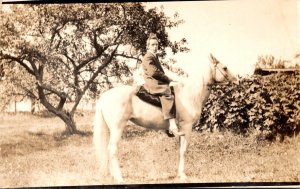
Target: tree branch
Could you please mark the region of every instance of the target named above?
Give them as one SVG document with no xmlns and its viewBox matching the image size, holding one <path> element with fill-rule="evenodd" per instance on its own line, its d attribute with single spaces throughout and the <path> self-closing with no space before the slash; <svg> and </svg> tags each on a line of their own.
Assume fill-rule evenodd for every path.
<svg viewBox="0 0 300 189">
<path fill-rule="evenodd" d="M 36 75 L 35 74 L 34 70 L 33 70 L 25 63 L 19 58 L 6 54 L 4 54 L 1 59 L 4 59 L 14 61 L 18 63 L 23 67 L 27 70 L 26 71 L 32 75 Z"/>
<path fill-rule="evenodd" d="M 61 111 L 66 101 L 67 97 L 68 97 L 66 93 L 57 91 L 57 90 L 49 86 L 44 85 L 46 84 L 40 84 L 38 81 L 37 86 L 39 94 L 39 97 L 43 105 L 48 109 L 54 113 L 54 112 L 58 113 L 57 112 Z M 60 101 L 59 104 L 55 107 L 49 103 L 47 99 L 46 100 L 46 95 L 43 91 L 43 90 L 47 90 L 55 94 L 60 97 Z"/>
<path fill-rule="evenodd" d="M 86 65 L 102 56 L 103 52 L 107 50 L 109 47 L 109 45 L 107 45 L 103 47 L 101 47 L 97 41 L 95 32 L 94 31 L 93 44 L 93 45 L 97 53 L 96 55 L 89 58 L 85 60 L 80 63 L 79 64 L 76 69 L 79 70 L 81 69 Z"/>
<path fill-rule="evenodd" d="M 127 55 L 123 53 L 121 54 L 115 54 L 115 56 L 119 56 L 132 59 L 139 61 L 141 61 L 139 58 L 128 55 Z"/>
<path fill-rule="evenodd" d="M 38 99 L 38 98 L 32 91 L 21 85 L 18 85 L 20 88 L 26 92 L 27 93 L 23 95 L 30 96 L 31 98 L 35 98 Z"/>
<path fill-rule="evenodd" d="M 74 60 L 66 53 L 68 52 L 62 53 L 63 57 L 64 56 L 70 61 L 74 68 L 76 68 L 76 64 Z M 63 61 L 62 60 L 62 62 L 63 62 Z M 68 68 L 69 68 L 69 67 L 68 66 Z"/>
<path fill-rule="evenodd" d="M 117 42 L 120 38 L 121 37 L 124 30 L 120 31 L 119 30 L 117 37 L 114 39 L 113 44 L 116 44 L 116 46 L 114 50 L 112 51 L 110 55 L 105 62 L 100 66 L 98 68 L 94 73 L 90 79 L 88 80 L 86 84 L 81 91 L 81 94 L 77 96 L 76 101 L 75 99 L 75 104 L 72 109 L 71 112 L 71 114 L 74 113 L 83 95 L 87 90 L 91 84 L 96 78 L 103 69 L 111 62 L 117 51 L 120 45 L 120 41 L 118 44 Z M 83 62 L 78 67 L 79 69 L 88 63 L 87 61 Z M 96 57 L 95 55 L 94 57 L 90 58 L 90 60 Z M 108 47 L 110 46 L 106 46 L 106 50 Z"/>
<path fill-rule="evenodd" d="M 59 28 L 59 24 L 57 23 L 55 24 L 57 25 L 52 28 L 52 35 L 50 40 L 50 44 L 51 46 L 53 42 L 56 35 L 57 34 L 59 38 L 58 44 L 54 47 L 56 48 L 57 50 L 61 42 L 62 36 L 61 38 L 60 31 L 63 27 L 64 29 L 64 25 L 65 26 L 67 22 L 63 22 L 61 26 Z"/>
<path fill-rule="evenodd" d="M 89 58 L 81 62 L 76 68 L 78 70 L 79 70 L 89 63 L 95 60 L 100 57 L 99 55 L 95 55 L 95 56 Z"/>
<path fill-rule="evenodd" d="M 112 60 L 115 55 L 116 52 L 119 46 L 119 43 L 112 52 L 106 61 L 100 66 L 98 68 L 94 74 L 92 76 L 87 82 L 82 91 L 82 92 L 81 96 L 77 98 L 73 107 L 71 111 L 71 113 L 74 113 L 83 95 L 99 74 Z"/>
<path fill-rule="evenodd" d="M 98 56 L 101 56 L 104 51 L 109 47 L 107 46 L 103 48 L 98 42 L 97 39 L 97 35 L 96 33 L 98 29 L 94 31 L 93 32 L 93 36 L 90 36 L 90 37 L 92 41 L 93 46 L 95 49 Z"/>
<path fill-rule="evenodd" d="M 44 90 L 50 91 L 51 92 L 55 94 L 61 98 L 67 98 L 68 96 L 67 94 L 63 92 L 59 92 L 59 91 L 53 88 L 52 87 L 45 84 L 41 83 L 41 81 L 39 81 L 36 83 L 37 85 L 38 86 Z"/>
<path fill-rule="evenodd" d="M 66 98 L 61 98 L 59 103 L 57 107 L 55 108 L 59 111 L 61 111 L 66 101 Z"/>
<path fill-rule="evenodd" d="M 57 113 L 57 112 L 54 106 L 50 104 L 46 98 L 45 93 L 44 95 L 43 88 L 39 85 L 37 85 L 38 92 L 40 101 L 49 111 L 53 113 Z"/>
</svg>

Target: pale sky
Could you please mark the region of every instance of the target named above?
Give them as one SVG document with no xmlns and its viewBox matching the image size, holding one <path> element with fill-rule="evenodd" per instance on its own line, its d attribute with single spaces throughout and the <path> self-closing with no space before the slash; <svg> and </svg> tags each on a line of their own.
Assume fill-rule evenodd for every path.
<svg viewBox="0 0 300 189">
<path fill-rule="evenodd" d="M 240 0 L 238 1 L 232 0 L 230 1 L 204 1 L 178 2 L 174 1 L 168 2 L 155 2 L 147 3 L 148 7 L 159 7 L 163 5 L 165 14 L 172 17 L 177 10 L 179 16 L 186 22 L 168 32 L 172 40 L 178 40 L 184 37 L 188 40 L 188 46 L 192 51 L 185 54 L 181 53 L 175 56 L 178 61 L 180 67 L 187 68 L 190 62 L 200 62 L 207 61 L 210 52 L 218 59 L 229 67 L 235 74 L 244 75 L 253 73 L 254 65 L 259 55 L 273 55 L 275 58 L 292 59 L 296 53 L 300 53 L 300 45 L 299 34 L 300 28 L 298 8 L 300 8 L 300 1 L 294 0 Z"/>
<path fill-rule="evenodd" d="M 208 62 L 208 57 L 211 52 L 218 60 L 227 65 L 232 70 L 234 74 L 244 75 L 253 73 L 254 65 L 259 55 L 272 55 L 276 58 L 291 60 L 296 53 L 300 53 L 300 0 L 228 0 L 224 1 L 189 1 L 150 2 L 146 3 L 147 8 L 163 6 L 166 15 L 172 17 L 176 11 L 179 13 L 180 18 L 186 22 L 168 31 L 171 40 L 179 40 L 184 37 L 188 40 L 188 47 L 192 50 L 188 53 L 180 53 L 172 57 L 178 61 L 177 66 L 188 69 L 189 65 L 197 63 Z"/>
</svg>

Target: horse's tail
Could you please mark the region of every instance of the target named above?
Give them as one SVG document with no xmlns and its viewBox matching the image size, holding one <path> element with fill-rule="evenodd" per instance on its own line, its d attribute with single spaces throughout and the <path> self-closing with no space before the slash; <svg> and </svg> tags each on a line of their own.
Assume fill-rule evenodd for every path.
<svg viewBox="0 0 300 189">
<path fill-rule="evenodd" d="M 108 150 L 109 134 L 109 130 L 102 113 L 101 99 L 97 102 L 96 106 L 96 110 L 94 119 L 93 138 L 94 147 L 95 147 L 96 156 L 99 162 L 100 166 L 100 170 L 103 175 L 107 174 L 108 162 Z"/>
</svg>

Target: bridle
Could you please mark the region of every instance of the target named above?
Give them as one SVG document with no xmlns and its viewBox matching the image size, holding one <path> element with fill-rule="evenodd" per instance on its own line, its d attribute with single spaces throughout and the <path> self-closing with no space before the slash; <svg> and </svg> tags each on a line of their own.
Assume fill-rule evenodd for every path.
<svg viewBox="0 0 300 189">
<path fill-rule="evenodd" d="M 217 69 L 227 81 L 231 81 L 230 80 L 228 77 L 228 73 L 227 75 L 226 71 L 224 71 L 224 68 L 221 68 L 217 65 L 219 65 L 219 62 L 216 62 L 214 66 L 214 71 L 213 80 L 214 82 L 212 83 L 222 83 L 216 80 L 217 73 Z"/>
<path fill-rule="evenodd" d="M 215 83 L 221 83 L 216 80 L 217 70 L 222 74 L 227 81 L 230 81 L 229 77 L 228 79 L 228 74 L 224 72 L 226 71 L 222 70 L 224 69 L 222 68 L 223 69 L 219 68 L 218 64 L 219 66 L 219 62 L 216 62 L 215 66 L 214 64 L 214 75 L 213 79 Z"/>
</svg>

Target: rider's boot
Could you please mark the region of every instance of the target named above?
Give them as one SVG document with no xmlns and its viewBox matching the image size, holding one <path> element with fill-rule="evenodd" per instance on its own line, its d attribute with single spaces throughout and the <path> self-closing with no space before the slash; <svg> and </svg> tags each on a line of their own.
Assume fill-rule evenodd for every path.
<svg viewBox="0 0 300 189">
<path fill-rule="evenodd" d="M 179 136 L 183 136 L 185 135 L 184 132 L 178 131 L 178 128 L 176 124 L 175 118 L 171 118 L 170 120 L 169 118 L 169 132 L 172 134 Z"/>
</svg>

